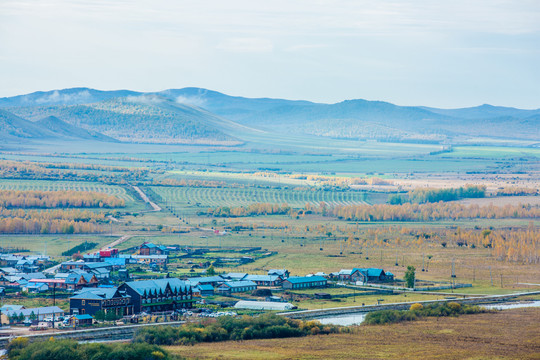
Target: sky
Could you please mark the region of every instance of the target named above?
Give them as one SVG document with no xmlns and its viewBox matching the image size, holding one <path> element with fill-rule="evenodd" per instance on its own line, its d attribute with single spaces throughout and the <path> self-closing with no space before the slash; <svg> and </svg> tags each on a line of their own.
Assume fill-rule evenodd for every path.
<svg viewBox="0 0 540 360">
<path fill-rule="evenodd" d="M 123 89 L 142 91 L 157 91 L 170 88 L 201 87 L 239 96 L 301 99 L 329 103 L 350 99 L 382 100 L 401 105 L 419 105 L 452 108 L 489 104 L 533 109 L 540 108 L 540 0 L 263 0 L 124 0 L 0 0 L 0 97 L 80 86 L 104 90 Z"/>
</svg>

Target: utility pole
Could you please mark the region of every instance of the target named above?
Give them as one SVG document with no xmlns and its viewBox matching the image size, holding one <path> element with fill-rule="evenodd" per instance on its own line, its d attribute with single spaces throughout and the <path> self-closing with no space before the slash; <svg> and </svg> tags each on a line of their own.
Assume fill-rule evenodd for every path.
<svg viewBox="0 0 540 360">
<path fill-rule="evenodd" d="M 426 255 L 422 254 L 422 270 L 424 273 L 425 269 L 425 256 Z"/>
<path fill-rule="evenodd" d="M 452 278 L 456 278 L 455 271 L 455 259 L 452 259 L 452 272 L 451 276 Z"/>
</svg>

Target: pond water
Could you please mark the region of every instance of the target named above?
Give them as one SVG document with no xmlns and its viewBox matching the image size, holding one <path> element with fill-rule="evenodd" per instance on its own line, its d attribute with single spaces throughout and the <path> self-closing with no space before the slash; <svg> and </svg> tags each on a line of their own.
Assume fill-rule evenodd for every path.
<svg viewBox="0 0 540 360">
<path fill-rule="evenodd" d="M 494 309 L 501 310 L 518 308 L 535 307 L 540 307 L 540 301 L 532 301 L 528 302 L 522 302 L 510 303 L 498 304 L 484 305 L 480 305 L 488 309 Z"/>
<path fill-rule="evenodd" d="M 358 313 L 352 314 L 314 318 L 323 324 L 339 325 L 341 326 L 360 325 L 364 320 L 367 313 Z M 540 307 L 540 301 L 532 301 L 528 302 L 523 302 L 507 303 L 484 305 L 479 305 L 481 306 L 490 309 L 502 310 L 509 309 L 531 307 Z"/>
<path fill-rule="evenodd" d="M 317 318 L 314 320 L 318 320 L 322 324 L 327 324 L 344 326 L 357 325 L 361 324 L 365 320 L 366 313 L 359 313 L 355 314 L 352 314 L 336 316 L 333 316 Z"/>
</svg>

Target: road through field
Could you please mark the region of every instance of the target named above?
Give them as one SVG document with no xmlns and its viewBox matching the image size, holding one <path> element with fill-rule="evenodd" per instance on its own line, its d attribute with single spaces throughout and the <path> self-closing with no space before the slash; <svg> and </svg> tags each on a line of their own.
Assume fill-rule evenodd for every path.
<svg viewBox="0 0 540 360">
<path fill-rule="evenodd" d="M 134 190 L 138 193 L 143 200 L 145 202 L 149 204 L 153 209 L 152 211 L 160 211 L 162 210 L 161 207 L 160 207 L 149 199 L 147 195 L 137 186 L 131 185 Z"/>
<path fill-rule="evenodd" d="M 108 249 L 109 248 L 113 248 L 119 245 L 128 240 L 133 236 L 131 235 L 125 235 L 120 238 L 100 248 L 99 251 Z"/>
</svg>

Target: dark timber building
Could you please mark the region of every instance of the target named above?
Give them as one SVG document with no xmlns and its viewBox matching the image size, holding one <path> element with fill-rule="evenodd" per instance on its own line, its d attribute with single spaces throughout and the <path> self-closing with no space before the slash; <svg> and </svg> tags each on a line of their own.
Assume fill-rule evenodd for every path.
<svg viewBox="0 0 540 360">
<path fill-rule="evenodd" d="M 126 293 L 131 298 L 135 313 L 146 312 L 150 313 L 153 312 L 170 311 L 182 308 L 191 308 L 194 301 L 192 295 L 192 288 L 190 284 L 175 278 L 160 279 L 139 281 L 126 282 L 119 287 L 119 290 Z"/>
</svg>

